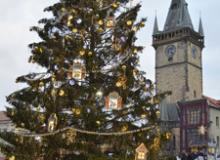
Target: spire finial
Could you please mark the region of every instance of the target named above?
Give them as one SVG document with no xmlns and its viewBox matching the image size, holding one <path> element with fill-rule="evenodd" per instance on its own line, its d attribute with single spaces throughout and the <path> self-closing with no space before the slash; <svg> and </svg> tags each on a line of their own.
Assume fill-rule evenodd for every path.
<svg viewBox="0 0 220 160">
<path fill-rule="evenodd" d="M 201 36 L 204 36 L 203 24 L 202 23 L 201 12 L 200 14 L 199 27 L 198 31 Z"/>
<path fill-rule="evenodd" d="M 153 35 L 157 34 L 159 31 L 158 23 L 157 18 L 157 13 L 156 13 L 155 18 L 153 31 Z M 154 11 L 156 12 L 158 11 Z"/>
</svg>

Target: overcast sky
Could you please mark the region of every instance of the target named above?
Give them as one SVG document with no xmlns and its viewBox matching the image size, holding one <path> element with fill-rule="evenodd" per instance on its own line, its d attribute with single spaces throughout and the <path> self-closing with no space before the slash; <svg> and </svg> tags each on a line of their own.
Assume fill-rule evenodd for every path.
<svg viewBox="0 0 220 160">
<path fill-rule="evenodd" d="M 49 15 L 42 11 L 46 7 L 58 0 L 7 0 L 5 1 L 1 0 L 0 3 L 1 8 L 0 13 L 0 74 L 1 78 L 0 83 L 0 109 L 3 109 L 6 104 L 5 96 L 22 87 L 21 85 L 15 83 L 16 77 L 32 72 L 40 70 L 40 67 L 34 65 L 27 62 L 30 52 L 27 46 L 28 44 L 39 40 L 36 34 L 29 31 L 30 26 L 36 25 L 39 19 Z M 201 11 L 205 33 L 206 47 L 203 52 L 203 78 L 204 94 L 220 100 L 220 39 L 220 21 L 218 16 L 220 16 L 220 0 L 187 0 L 189 5 L 189 9 L 195 30 L 198 28 L 200 13 Z M 147 17 L 148 19 L 146 26 L 138 35 L 139 38 L 138 43 L 146 47 L 142 56 L 141 57 L 141 69 L 147 72 L 147 78 L 154 80 L 154 65 L 155 61 L 154 50 L 151 46 L 153 25 L 156 10 L 160 29 L 162 29 L 165 21 L 171 0 L 142 0 L 142 9 L 140 13 L 140 17 Z"/>
</svg>

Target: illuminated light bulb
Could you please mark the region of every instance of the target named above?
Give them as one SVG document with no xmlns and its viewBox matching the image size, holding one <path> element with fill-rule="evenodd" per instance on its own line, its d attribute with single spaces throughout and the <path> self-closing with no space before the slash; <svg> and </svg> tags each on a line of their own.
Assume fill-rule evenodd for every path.
<svg viewBox="0 0 220 160">
<path fill-rule="evenodd" d="M 102 123 L 100 121 L 96 121 L 96 124 L 99 125 Z"/>
<path fill-rule="evenodd" d="M 103 92 L 100 90 L 99 89 L 96 93 L 96 97 L 98 98 L 102 98 L 103 96 Z"/>
<path fill-rule="evenodd" d="M 79 18 L 76 22 L 78 23 L 76 24 L 81 24 L 82 23 L 82 19 Z"/>
</svg>

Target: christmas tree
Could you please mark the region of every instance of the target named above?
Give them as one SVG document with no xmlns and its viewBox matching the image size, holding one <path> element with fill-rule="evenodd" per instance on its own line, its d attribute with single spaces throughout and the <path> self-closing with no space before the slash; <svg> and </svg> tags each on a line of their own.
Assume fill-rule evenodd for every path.
<svg viewBox="0 0 220 160">
<path fill-rule="evenodd" d="M 159 149 L 163 137 L 160 133 L 158 125 L 158 116 L 159 112 L 156 106 L 163 95 L 154 95 L 154 86 L 150 80 L 144 77 L 144 72 L 139 70 L 139 57 L 138 53 L 142 52 L 143 47 L 135 45 L 136 34 L 145 24 L 146 19 L 136 20 L 141 4 L 134 5 L 128 0 L 61 0 L 59 2 L 45 9 L 45 10 L 53 13 L 53 18 L 42 19 L 38 22 L 44 27 L 32 27 L 31 30 L 37 32 L 42 41 L 37 43 L 30 44 L 31 54 L 29 62 L 37 64 L 45 68 L 45 72 L 41 73 L 31 73 L 17 78 L 16 82 L 28 84 L 25 88 L 15 92 L 8 96 L 7 100 L 10 105 L 7 109 L 7 114 L 11 119 L 15 126 L 15 131 L 8 133 L 2 133 L 1 136 L 6 142 L 1 144 L 2 152 L 11 160 L 94 160 L 100 159 L 105 160 L 109 159 L 116 160 L 129 159 L 144 160 L 148 157 L 152 157 Z"/>
</svg>

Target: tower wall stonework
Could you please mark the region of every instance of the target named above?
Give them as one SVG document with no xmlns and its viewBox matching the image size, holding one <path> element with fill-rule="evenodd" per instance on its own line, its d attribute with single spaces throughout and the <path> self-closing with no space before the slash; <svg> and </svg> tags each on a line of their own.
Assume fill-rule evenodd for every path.
<svg viewBox="0 0 220 160">
<path fill-rule="evenodd" d="M 185 65 L 183 64 L 180 65 L 173 65 L 173 67 L 169 66 L 163 68 L 157 69 L 156 70 L 156 81 L 157 91 L 158 93 L 162 93 L 167 91 L 171 91 L 172 93 L 171 95 L 166 97 L 168 103 L 175 103 L 178 101 L 183 99 L 184 96 L 185 98 L 184 91 L 185 89 L 186 91 L 185 81 L 186 83 L 185 70 Z"/>
<path fill-rule="evenodd" d="M 178 40 L 180 41 L 159 45 L 156 48 L 156 84 L 157 92 L 159 93 L 169 91 L 173 93 L 165 99 L 170 103 L 175 103 L 182 100 L 189 100 L 198 99 L 202 97 L 202 58 L 201 53 L 202 49 L 188 40 Z M 169 61 L 166 53 L 166 48 L 172 45 L 176 47 L 176 51 L 173 57 L 172 61 Z M 196 51 L 194 57 L 192 51 L 194 48 Z"/>
</svg>

